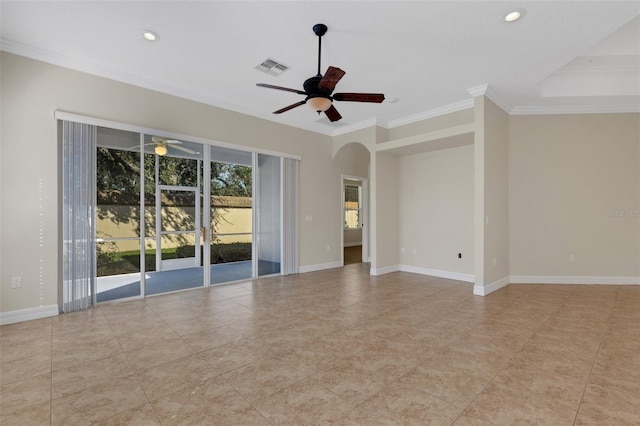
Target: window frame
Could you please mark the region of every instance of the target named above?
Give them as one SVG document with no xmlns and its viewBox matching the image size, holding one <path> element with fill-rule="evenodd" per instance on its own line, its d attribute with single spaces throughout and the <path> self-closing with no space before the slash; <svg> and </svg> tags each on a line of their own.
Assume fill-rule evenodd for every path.
<svg viewBox="0 0 640 426">
<path fill-rule="evenodd" d="M 343 191 L 343 201 L 344 213 L 343 222 L 344 220 L 343 229 L 346 231 L 352 231 L 361 230 L 363 226 L 362 215 L 362 186 L 358 185 L 349 184 L 345 183 Z M 357 202 L 359 207 L 356 209 L 347 207 L 346 195 L 348 186 L 349 187 L 357 188 L 358 198 Z M 348 226 L 348 221 L 347 217 L 348 213 L 353 211 L 357 211 L 357 223 L 356 227 L 352 227 Z"/>
</svg>

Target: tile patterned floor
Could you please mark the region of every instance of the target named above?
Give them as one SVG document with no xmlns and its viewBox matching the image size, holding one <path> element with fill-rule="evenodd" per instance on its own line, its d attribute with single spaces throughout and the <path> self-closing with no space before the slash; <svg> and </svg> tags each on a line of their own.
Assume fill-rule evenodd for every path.
<svg viewBox="0 0 640 426">
<path fill-rule="evenodd" d="M 640 286 L 511 285 L 485 298 L 473 296 L 471 284 L 406 273 L 370 277 L 362 264 L 338 269 L 197 290 L 102 306 L 87 311 L 0 327 L 0 425 L 188 425 L 321 425 L 509 425 L 516 424 L 585 425 L 640 425 Z"/>
</svg>

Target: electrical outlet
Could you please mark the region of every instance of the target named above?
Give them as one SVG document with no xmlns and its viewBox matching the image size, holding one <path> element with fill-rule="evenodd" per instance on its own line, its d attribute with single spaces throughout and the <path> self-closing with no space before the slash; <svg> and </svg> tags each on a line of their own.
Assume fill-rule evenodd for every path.
<svg viewBox="0 0 640 426">
<path fill-rule="evenodd" d="M 13 289 L 20 288 L 21 286 L 21 277 L 19 276 L 13 276 L 11 280 L 11 288 Z"/>
<path fill-rule="evenodd" d="M 461 259 L 462 257 L 462 253 L 458 253 L 458 258 Z"/>
</svg>

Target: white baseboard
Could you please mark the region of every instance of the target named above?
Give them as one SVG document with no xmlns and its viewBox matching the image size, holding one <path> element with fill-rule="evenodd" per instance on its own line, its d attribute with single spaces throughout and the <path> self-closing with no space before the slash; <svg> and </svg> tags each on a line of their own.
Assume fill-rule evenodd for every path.
<svg viewBox="0 0 640 426">
<path fill-rule="evenodd" d="M 442 270 L 433 269 L 406 265 L 400 265 L 399 268 L 400 271 L 413 273 L 455 280 L 467 282 L 474 282 L 474 275 Z"/>
<path fill-rule="evenodd" d="M 49 305 L 31 308 L 22 309 L 4 312 L 0 312 L 0 325 L 11 324 L 26 321 L 50 317 L 59 315 L 59 308 L 57 304 Z"/>
<path fill-rule="evenodd" d="M 640 285 L 640 277 L 601 276 L 536 276 L 512 275 L 510 278 L 510 284 L 567 284 L 612 285 Z"/>
<path fill-rule="evenodd" d="M 510 283 L 510 277 L 506 276 L 487 285 L 480 285 L 478 284 L 474 285 L 473 292 L 474 295 L 485 296 L 498 290 L 506 286 Z"/>
<path fill-rule="evenodd" d="M 391 265 L 393 266 L 389 266 L 380 268 L 370 268 L 370 275 L 378 276 L 379 275 L 384 275 L 390 273 L 397 272 L 400 270 L 398 265 Z"/>
<path fill-rule="evenodd" d="M 348 243 L 344 243 L 343 246 L 344 247 L 348 247 L 361 246 L 362 244 L 362 242 L 352 242 Z"/>
<path fill-rule="evenodd" d="M 302 266 L 299 267 L 299 273 L 304 273 L 318 271 L 328 269 L 332 269 L 341 267 L 344 265 L 339 261 L 335 261 L 337 262 L 332 262 L 321 264 L 310 265 Z"/>
</svg>

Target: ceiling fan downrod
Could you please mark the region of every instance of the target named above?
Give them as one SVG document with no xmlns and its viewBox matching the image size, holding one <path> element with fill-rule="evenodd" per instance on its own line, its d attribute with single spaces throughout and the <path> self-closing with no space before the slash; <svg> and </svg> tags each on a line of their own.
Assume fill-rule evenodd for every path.
<svg viewBox="0 0 640 426">
<path fill-rule="evenodd" d="M 318 67 L 317 76 L 322 76 L 321 71 L 321 52 L 322 36 L 326 33 L 327 29 L 328 29 L 326 25 L 320 23 L 313 26 L 313 30 L 314 32 L 318 37 Z"/>
</svg>

